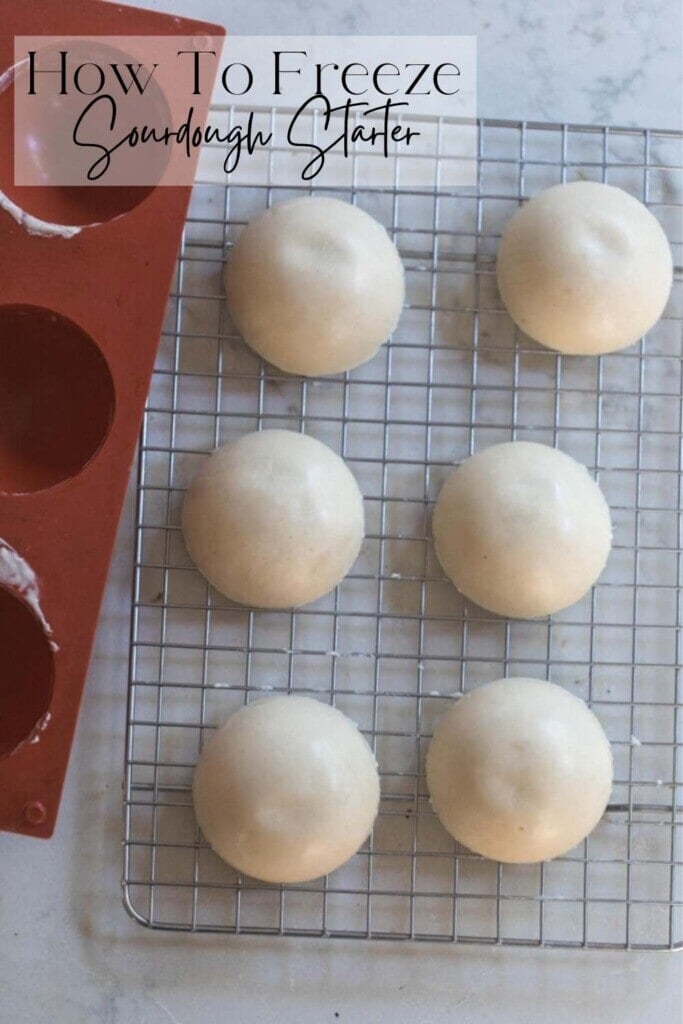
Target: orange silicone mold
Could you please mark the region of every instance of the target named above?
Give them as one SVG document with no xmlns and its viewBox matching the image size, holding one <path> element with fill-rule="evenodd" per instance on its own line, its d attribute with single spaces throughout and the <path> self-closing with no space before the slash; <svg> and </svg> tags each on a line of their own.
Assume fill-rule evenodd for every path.
<svg viewBox="0 0 683 1024">
<path fill-rule="evenodd" d="M 48 838 L 53 830 L 114 539 L 136 443 L 191 187 L 54 189 L 13 187 L 13 145 L 4 143 L 0 151 L 0 187 L 14 204 L 44 220 L 64 224 L 92 224 L 71 237 L 33 235 L 5 209 L 0 209 L 0 648 L 4 656 L 0 678 L 0 828 Z M 0 68 L 12 67 L 14 35 L 38 34 L 71 36 L 164 35 L 223 37 L 223 28 L 98 0 L 23 0 L 1 0 Z M 12 142 L 13 111 L 6 95 L 0 102 L 0 133 Z M 197 117 L 205 118 L 210 95 L 192 98 Z"/>
</svg>

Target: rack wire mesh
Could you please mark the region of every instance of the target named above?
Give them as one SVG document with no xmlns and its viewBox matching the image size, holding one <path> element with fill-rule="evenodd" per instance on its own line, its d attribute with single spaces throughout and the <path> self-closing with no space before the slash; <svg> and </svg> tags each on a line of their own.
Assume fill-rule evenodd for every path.
<svg viewBox="0 0 683 1024">
<path fill-rule="evenodd" d="M 300 380 L 265 365 L 245 346 L 229 322 L 222 293 L 222 263 L 241 226 L 266 206 L 301 192 L 301 188 L 196 186 L 141 435 L 125 774 L 124 903 L 136 920 L 151 927 L 181 930 L 604 948 L 670 949 L 683 945 L 683 728 L 681 724 L 681 497 L 683 259 L 682 134 L 635 129 L 484 120 L 479 123 L 477 189 L 442 188 L 436 175 L 433 188 L 352 188 L 334 193 L 363 207 L 384 223 L 399 246 L 406 267 L 407 306 L 394 336 L 367 365 L 335 378 Z M 191 805 L 191 774 L 207 732 L 243 703 L 272 692 L 307 693 L 334 704 L 356 720 L 377 753 L 384 793 L 370 841 L 349 863 L 325 879 L 301 885 L 269 886 L 237 873 L 214 856 L 196 827 Z M 550 677 L 589 701 L 608 733 L 615 756 L 615 784 L 606 816 L 590 837 L 567 855 L 542 865 L 500 865 L 478 857 L 451 841 L 430 810 L 423 778 L 424 753 L 436 722 L 453 696 L 502 675 Z M 192 567 L 179 531 L 181 494 L 209 449 L 265 425 L 305 431 L 333 446 L 352 467 L 366 498 L 367 538 L 355 568 L 333 594 L 294 612 L 258 612 L 229 605 Z M 545 621 L 505 621 L 471 605 L 444 579 L 429 541 L 430 508 L 451 464 L 492 443 L 521 437 L 559 446 L 594 470 L 612 508 L 616 541 L 607 569 L 586 599 Z M 661 322 L 629 350 L 600 358 L 562 358 L 519 334 L 502 307 L 495 285 L 495 253 L 501 227 L 521 201 L 551 184 L 583 177 L 620 185 L 647 203 L 671 238 L 676 270 L 673 293 Z"/>
</svg>

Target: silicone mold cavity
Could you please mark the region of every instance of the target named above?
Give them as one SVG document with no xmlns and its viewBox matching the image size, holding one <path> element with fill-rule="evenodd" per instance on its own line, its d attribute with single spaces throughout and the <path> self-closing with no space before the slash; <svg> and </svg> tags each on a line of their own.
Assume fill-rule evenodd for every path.
<svg viewBox="0 0 683 1024">
<path fill-rule="evenodd" d="M 54 110 L 60 103 L 68 111 L 73 108 L 73 99 L 56 95 L 47 103 L 30 108 L 39 120 L 21 125 L 15 133 L 14 110 L 14 89 L 20 84 L 23 90 L 28 90 L 28 68 L 25 62 L 7 68 L 0 76 L 0 136 L 11 141 L 0 150 L 0 188 L 5 208 L 13 210 L 13 216 L 35 233 L 69 237 L 75 232 L 53 230 L 61 225 L 76 228 L 99 226 L 132 211 L 152 193 L 155 185 L 97 185 L 84 187 L 50 184 L 59 165 L 65 158 L 65 138 L 59 112 Z M 77 64 L 79 48 L 83 50 L 83 61 L 96 61 L 102 67 L 112 60 L 124 64 L 133 60 L 132 55 L 100 42 L 86 44 L 66 38 L 61 43 L 47 46 L 37 54 L 36 62 L 47 68 L 59 67 L 59 50 L 63 48 Z M 151 80 L 142 96 L 136 99 L 135 110 L 142 124 L 167 124 L 172 119 L 162 89 Z M 168 150 L 159 146 L 146 148 L 144 156 L 148 170 L 151 162 L 155 182 L 161 179 L 169 158 Z M 23 165 L 30 165 L 36 180 L 45 179 L 45 185 L 18 185 L 14 184 L 16 145 L 20 147 L 19 157 Z M 111 111 L 106 107 L 95 115 L 101 126 L 100 137 L 105 138 Z M 115 159 L 119 162 L 134 158 L 132 151 L 124 149 Z M 93 158 L 91 152 L 84 147 L 83 159 L 86 166 Z M 70 149 L 66 157 L 71 162 L 74 153 Z"/>
<path fill-rule="evenodd" d="M 106 439 L 114 414 L 114 387 L 107 363 L 95 342 L 73 322 L 52 310 L 32 306 L 0 306 L 0 492 L 27 493 L 50 487 L 75 475 L 85 467 Z"/>
<path fill-rule="evenodd" d="M 4 666 L 0 676 L 0 759 L 9 756 L 34 734 L 48 712 L 52 696 L 54 681 L 54 655 L 43 625 L 35 613 L 24 600 L 0 584 L 0 649 L 3 653 Z"/>
</svg>

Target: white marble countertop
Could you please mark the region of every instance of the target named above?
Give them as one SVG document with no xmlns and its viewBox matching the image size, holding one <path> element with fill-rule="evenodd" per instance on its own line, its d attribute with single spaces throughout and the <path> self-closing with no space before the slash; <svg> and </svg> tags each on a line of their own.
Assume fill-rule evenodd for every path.
<svg viewBox="0 0 683 1024">
<path fill-rule="evenodd" d="M 675 955 L 632 954 L 395 945 L 173 935 L 144 931 L 126 916 L 120 900 L 121 794 L 132 532 L 132 501 L 125 508 L 56 834 L 49 843 L 0 834 L 3 881 L 0 898 L 0 1019 L 12 1024 L 189 1024 L 228 1021 L 232 1024 L 336 1024 L 438 1024 L 445 1021 L 576 1024 L 643 1024 L 678 1020 L 683 1012 L 683 962 Z M 682 123 L 682 10 L 679 0 L 517 0 L 424 0 L 420 3 L 370 1 L 252 0 L 251 4 L 231 5 L 219 0 L 146 0 L 148 6 L 223 22 L 234 33 L 470 33 L 479 36 L 479 113 L 486 116 L 679 128 Z"/>
</svg>

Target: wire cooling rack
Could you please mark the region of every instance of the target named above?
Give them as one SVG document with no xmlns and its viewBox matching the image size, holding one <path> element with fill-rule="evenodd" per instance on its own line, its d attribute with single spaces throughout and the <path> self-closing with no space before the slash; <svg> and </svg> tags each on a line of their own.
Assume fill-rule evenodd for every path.
<svg viewBox="0 0 683 1024">
<path fill-rule="evenodd" d="M 406 268 L 407 306 L 394 336 L 367 365 L 337 378 L 302 381 L 263 364 L 241 341 L 226 317 L 221 276 L 223 261 L 242 225 L 270 204 L 298 193 L 295 188 L 196 186 L 141 437 L 125 778 L 124 902 L 131 915 L 147 926 L 180 930 L 606 948 L 674 948 L 683 944 L 683 748 L 681 662 L 681 320 L 683 312 L 680 133 L 482 120 L 479 127 L 477 189 L 393 189 L 337 191 L 384 222 L 398 243 Z M 324 880 L 284 887 L 260 884 L 233 871 L 213 854 L 197 830 L 191 806 L 191 774 L 207 732 L 245 702 L 272 692 L 307 693 L 331 702 L 355 719 L 377 752 L 384 796 L 371 840 L 349 863 Z M 423 777 L 424 754 L 435 725 L 453 695 L 504 675 L 546 676 L 589 701 L 613 742 L 616 778 L 608 812 L 592 835 L 564 857 L 542 865 L 499 865 L 453 844 L 430 810 Z M 182 492 L 211 448 L 266 425 L 305 431 L 331 445 L 352 467 L 366 498 L 367 538 L 355 568 L 332 595 L 296 612 L 255 612 L 231 606 L 192 568 L 178 527 Z M 557 445 L 595 471 L 612 509 L 616 540 L 607 568 L 590 595 L 549 621 L 505 621 L 468 604 L 443 577 L 429 540 L 431 507 L 450 466 L 474 451 L 516 437 Z M 618 184 L 645 201 L 670 235 L 676 267 L 674 291 L 662 321 L 637 346 L 603 358 L 562 358 L 521 336 L 503 309 L 495 287 L 494 259 L 501 228 L 520 202 L 550 184 L 584 177 Z"/>
</svg>

